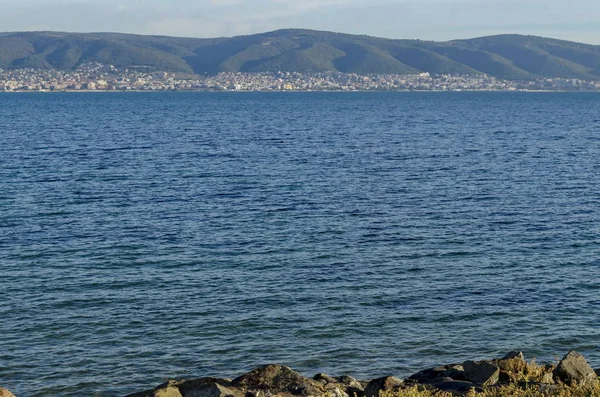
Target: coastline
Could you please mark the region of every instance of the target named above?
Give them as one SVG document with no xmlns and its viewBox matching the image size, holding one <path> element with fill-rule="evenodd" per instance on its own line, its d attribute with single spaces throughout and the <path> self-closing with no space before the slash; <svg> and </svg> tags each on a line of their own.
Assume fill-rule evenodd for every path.
<svg viewBox="0 0 600 397">
<path fill-rule="evenodd" d="M 215 378 L 211 377 L 187 380 L 170 380 L 152 389 L 133 393 L 125 397 L 266 397 L 270 396 L 291 397 L 448 397 L 456 396 L 469 397 L 535 396 L 586 397 L 600 395 L 600 369 L 595 370 L 590 367 L 583 355 L 573 351 L 568 352 L 557 364 L 537 364 L 534 359 L 527 363 L 521 351 L 512 351 L 500 358 L 480 361 L 465 361 L 461 363 L 446 364 L 422 370 L 404 379 L 388 375 L 368 380 L 359 380 L 349 376 L 331 376 L 321 373 L 308 378 L 283 365 L 269 364 L 254 369 L 234 379 Z"/>
<path fill-rule="evenodd" d="M 563 90 L 466 90 L 388 90 L 319 90 L 201 90 L 196 90 L 28 90 L 6 91 L 0 91 L 0 94 L 11 94 L 34 93 L 46 94 L 59 93 L 459 93 L 463 92 L 468 93 L 570 93 L 574 94 L 585 93 L 600 93 L 600 90 L 577 91 Z"/>
<path fill-rule="evenodd" d="M 534 358 L 527 362 L 521 351 L 511 351 L 502 357 L 494 359 L 447 364 L 425 369 L 403 379 L 388 375 L 368 380 L 360 380 L 347 375 L 335 376 L 319 373 L 307 378 L 285 365 L 269 364 L 258 367 L 233 379 L 213 377 L 179 380 L 169 380 L 151 389 L 133 392 L 124 397 L 339 397 L 510 397 L 591 397 L 600 396 L 600 369 L 592 369 L 583 355 L 570 350 L 558 363 L 537 364 Z M 0 397 L 16 397 L 9 390 L 0 387 Z"/>
<path fill-rule="evenodd" d="M 600 369 L 592 369 L 583 355 L 573 351 L 568 352 L 559 362 L 552 364 L 537 364 L 534 358 L 527 363 L 521 351 L 511 351 L 502 357 L 488 360 L 446 364 L 422 370 L 404 379 L 388 375 L 368 380 L 359 380 L 349 376 L 331 376 L 319 372 L 309 379 L 283 365 L 269 364 L 256 368 L 234 379 L 209 377 L 187 380 L 170 380 L 151 389 L 132 393 L 124 397 L 267 397 L 271 396 L 288 397 L 474 397 L 506 397 L 510 396 L 535 397 L 579 397 L 600 396 Z"/>
</svg>

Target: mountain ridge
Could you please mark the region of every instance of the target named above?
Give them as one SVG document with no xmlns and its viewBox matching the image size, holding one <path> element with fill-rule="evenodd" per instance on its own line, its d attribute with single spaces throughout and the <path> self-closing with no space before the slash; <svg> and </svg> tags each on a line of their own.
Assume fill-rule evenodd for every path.
<svg viewBox="0 0 600 397">
<path fill-rule="evenodd" d="M 415 39 L 395 39 L 303 29 L 281 29 L 275 31 L 235 37 L 198 38 L 104 32 L 92 33 L 45 32 L 0 32 L 0 69 L 25 68 L 71 70 L 84 63 L 97 62 L 125 68 L 135 68 L 197 74 L 216 74 L 220 72 L 265 72 L 269 71 L 306 72 L 336 71 L 346 73 L 369 74 L 411 74 L 418 73 L 471 75 L 484 74 L 507 80 L 523 80 L 541 78 L 561 78 L 591 80 L 600 80 L 600 46 L 544 37 L 512 34 L 506 34 L 440 42 Z"/>
</svg>

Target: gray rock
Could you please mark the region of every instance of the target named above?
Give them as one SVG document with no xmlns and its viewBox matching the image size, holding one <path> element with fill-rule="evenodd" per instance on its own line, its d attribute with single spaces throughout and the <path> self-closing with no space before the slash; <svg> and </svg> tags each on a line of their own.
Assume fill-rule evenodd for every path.
<svg viewBox="0 0 600 397">
<path fill-rule="evenodd" d="M 142 396 L 147 397 L 182 397 L 182 396 L 179 390 L 176 386 L 169 386 L 165 387 L 158 387 L 152 390 L 151 390 L 149 394 L 145 394 Z"/>
<path fill-rule="evenodd" d="M 401 387 L 403 383 L 401 379 L 391 376 L 383 377 L 371 380 L 367 385 L 364 390 L 364 395 L 367 397 L 378 397 L 380 391 L 384 391 L 391 390 Z"/>
<path fill-rule="evenodd" d="M 9 390 L 0 387 L 0 397 L 15 397 L 13 393 L 12 394 Z"/>
<path fill-rule="evenodd" d="M 324 389 L 323 384 L 317 381 L 305 377 L 299 374 L 288 367 L 274 364 L 270 364 L 258 368 L 247 373 L 235 379 L 231 382 L 230 387 L 235 387 L 252 391 L 260 390 L 264 391 L 268 391 L 272 394 L 283 393 L 288 393 L 294 395 L 301 395 L 306 396 L 324 394 Z"/>
<path fill-rule="evenodd" d="M 151 390 L 147 390 L 126 395 L 125 397 L 153 397 L 157 389 L 149 389 Z"/>
<path fill-rule="evenodd" d="M 454 380 L 461 381 L 465 381 L 467 380 L 464 373 L 464 369 L 462 365 L 452 365 L 443 372 L 441 374 L 442 377 L 448 377 Z"/>
<path fill-rule="evenodd" d="M 359 388 L 364 389 L 364 388 L 368 382 L 362 382 L 350 376 L 344 375 L 345 376 L 340 376 L 335 378 L 337 382 L 342 384 Z"/>
<path fill-rule="evenodd" d="M 358 380 L 352 377 L 348 376 L 341 376 L 335 378 L 339 384 L 343 386 L 345 393 L 350 397 L 364 397 L 365 393 L 364 392 L 365 382 L 364 384 Z"/>
<path fill-rule="evenodd" d="M 446 377 L 438 378 L 438 382 L 433 383 L 432 386 L 437 389 L 446 392 L 450 392 L 455 395 L 459 395 L 464 396 L 477 386 L 472 383 L 467 381 L 456 381 Z"/>
<path fill-rule="evenodd" d="M 210 377 L 205 377 L 201 378 L 187 380 L 171 380 L 159 386 L 176 386 L 181 388 L 182 386 L 187 387 L 194 387 L 202 385 L 212 385 L 216 384 L 227 387 L 231 386 L 231 380 L 229 379 Z"/>
<path fill-rule="evenodd" d="M 342 389 L 344 389 L 342 385 L 335 383 L 330 383 L 325 386 L 326 394 L 329 397 L 351 397 Z"/>
<path fill-rule="evenodd" d="M 350 397 L 364 397 L 365 395 L 364 389 L 361 387 L 362 388 L 358 388 L 350 386 L 346 388 L 346 394 Z"/>
<path fill-rule="evenodd" d="M 155 391 L 152 397 L 182 397 L 181 393 L 177 387 L 168 387 L 166 388 L 160 389 Z"/>
<path fill-rule="evenodd" d="M 427 369 L 419 372 L 410 376 L 408 380 L 416 382 L 422 384 L 430 384 L 436 382 L 439 378 L 446 377 L 452 378 L 454 380 L 467 380 L 464 376 L 464 370 L 462 365 L 456 364 L 451 364 L 449 365 L 439 366 Z"/>
<path fill-rule="evenodd" d="M 318 374 L 314 375 L 313 379 L 317 381 L 320 381 L 326 384 L 331 383 L 336 383 L 338 382 L 336 378 L 330 376 L 322 373 L 316 373 Z"/>
<path fill-rule="evenodd" d="M 124 397 L 149 397 L 153 394 L 153 390 L 145 390 L 147 391 L 135 392 L 127 395 Z"/>
<path fill-rule="evenodd" d="M 496 384 L 498 382 L 500 373 L 500 368 L 490 362 L 484 361 L 478 362 L 470 361 L 466 361 L 463 363 L 464 371 L 464 375 L 467 380 L 477 385 L 484 386 L 488 386 Z"/>
<path fill-rule="evenodd" d="M 208 377 L 190 380 L 170 380 L 158 386 L 153 389 L 142 392 L 131 394 L 125 397 L 244 397 L 244 393 L 236 389 L 230 389 L 223 385 L 229 385 L 231 381 L 226 379 Z"/>
<path fill-rule="evenodd" d="M 183 396 L 181 397 L 245 397 L 245 393 L 238 390 L 233 390 L 221 385 L 217 383 L 201 384 L 195 384 L 193 382 L 185 382 L 177 387 Z"/>
<path fill-rule="evenodd" d="M 322 373 L 318 373 L 312 379 L 322 383 L 323 383 L 325 389 L 331 397 L 364 397 L 364 388 L 362 383 L 353 377 L 347 376 L 333 377 Z"/>
<path fill-rule="evenodd" d="M 553 372 L 554 379 L 561 382 L 569 385 L 574 383 L 581 384 L 592 384 L 598 382 L 598 378 L 595 372 L 589 365 L 583 355 L 573 351 L 571 351 L 565 355 Z"/>
</svg>

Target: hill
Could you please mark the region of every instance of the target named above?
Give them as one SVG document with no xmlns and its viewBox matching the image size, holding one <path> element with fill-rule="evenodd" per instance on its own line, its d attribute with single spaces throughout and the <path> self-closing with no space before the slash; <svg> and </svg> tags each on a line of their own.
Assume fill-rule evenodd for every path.
<svg viewBox="0 0 600 397">
<path fill-rule="evenodd" d="M 554 77 L 593 80 L 600 80 L 600 46 L 591 45 L 533 36 L 502 35 L 444 42 L 413 40 L 397 40 L 337 33 L 296 29 L 289 29 L 259 34 L 226 38 L 202 39 L 108 33 L 85 33 L 31 32 L 0 33 L 0 68 L 33 68 L 69 70 L 87 62 L 98 62 L 122 67 L 204 74 L 228 72 L 292 71 L 301 72 L 335 71 L 363 74 L 377 73 L 388 74 L 408 74 L 426 72 L 433 74 L 487 74 L 499 78 L 512 80 Z"/>
</svg>

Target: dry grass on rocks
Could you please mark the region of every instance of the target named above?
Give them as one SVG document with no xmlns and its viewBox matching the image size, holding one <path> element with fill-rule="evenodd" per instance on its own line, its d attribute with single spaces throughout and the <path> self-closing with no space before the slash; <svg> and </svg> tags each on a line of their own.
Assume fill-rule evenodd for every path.
<svg viewBox="0 0 600 397">
<path fill-rule="evenodd" d="M 518 358 L 510 358 L 498 363 L 505 374 L 509 374 L 509 379 L 505 379 L 501 384 L 487 387 L 481 391 L 471 390 L 466 397 L 600 397 L 600 382 L 586 385 L 576 385 L 556 384 L 552 382 L 552 372 L 556 365 L 539 365 L 533 359 L 530 363 Z M 415 385 L 404 389 L 380 392 L 380 397 L 456 397 L 454 393 L 437 390 L 435 388 L 423 385 Z"/>
<path fill-rule="evenodd" d="M 511 384 L 498 387 L 491 387 L 481 392 L 477 392 L 473 391 L 466 396 L 469 397 L 600 397 L 600 385 L 576 386 L 558 385 L 554 387 L 530 386 L 523 387 L 516 384 Z M 379 397 L 456 397 L 452 393 L 431 389 L 427 389 L 422 386 L 414 386 L 409 388 L 398 391 L 381 393 Z"/>
</svg>

